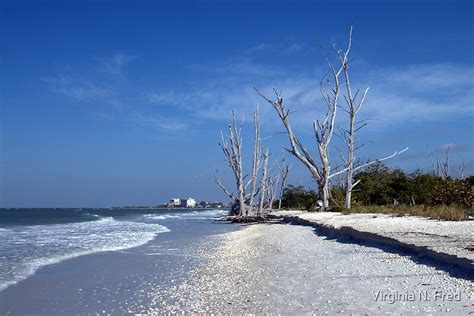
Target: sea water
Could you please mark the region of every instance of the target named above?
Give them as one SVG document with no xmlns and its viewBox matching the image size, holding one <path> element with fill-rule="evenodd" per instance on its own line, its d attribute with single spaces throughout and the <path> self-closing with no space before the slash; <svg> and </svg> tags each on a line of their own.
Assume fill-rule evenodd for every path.
<svg viewBox="0 0 474 316">
<path fill-rule="evenodd" d="M 143 245 L 155 238 L 157 234 L 169 232 L 166 221 L 177 220 L 208 219 L 227 212 L 226 210 L 152 209 L 128 209 L 0 209 L 0 291 L 32 275 L 41 267 L 79 256 L 104 251 L 118 251 Z"/>
</svg>

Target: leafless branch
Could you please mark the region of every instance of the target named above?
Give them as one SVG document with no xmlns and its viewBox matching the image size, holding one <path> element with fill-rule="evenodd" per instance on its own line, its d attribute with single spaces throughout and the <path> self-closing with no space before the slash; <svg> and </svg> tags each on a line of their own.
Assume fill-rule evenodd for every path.
<svg viewBox="0 0 474 316">
<path fill-rule="evenodd" d="M 390 159 L 410 149 L 407 146 L 406 148 L 400 151 L 396 151 L 391 155 L 368 162 L 354 168 L 353 170 L 354 172 L 360 169 L 368 166 L 372 164 Z M 345 168 L 335 173 L 330 175 L 329 178 L 331 178 L 340 174 L 348 170 Z"/>
</svg>

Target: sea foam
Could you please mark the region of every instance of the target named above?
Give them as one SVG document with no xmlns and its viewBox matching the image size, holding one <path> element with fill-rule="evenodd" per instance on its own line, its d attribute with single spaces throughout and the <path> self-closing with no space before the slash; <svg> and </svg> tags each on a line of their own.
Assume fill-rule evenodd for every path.
<svg viewBox="0 0 474 316">
<path fill-rule="evenodd" d="M 228 210 L 222 209 L 198 210 L 200 211 L 178 210 L 170 210 L 170 212 L 166 214 L 162 214 L 158 215 L 154 214 L 148 214 L 143 216 L 147 219 L 154 220 L 160 220 L 181 219 L 197 219 L 195 220 L 202 219 L 211 219 L 219 216 L 228 214 Z"/>
<path fill-rule="evenodd" d="M 116 220 L 111 217 L 98 217 L 98 220 L 76 223 L 29 226 L 18 226 L 6 229 L 0 229 L 0 291 L 32 275 L 41 267 L 76 257 L 98 252 L 123 250 L 143 245 L 152 240 L 157 234 L 169 231 L 165 226 L 155 223 L 146 223 L 134 221 Z"/>
</svg>

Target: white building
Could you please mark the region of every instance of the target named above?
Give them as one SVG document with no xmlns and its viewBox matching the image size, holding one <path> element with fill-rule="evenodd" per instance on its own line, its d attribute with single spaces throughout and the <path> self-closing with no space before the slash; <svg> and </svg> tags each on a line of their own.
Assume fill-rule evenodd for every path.
<svg viewBox="0 0 474 316">
<path fill-rule="evenodd" d="M 193 198 L 190 198 L 186 199 L 182 199 L 181 202 L 181 207 L 186 207 L 191 208 L 195 207 L 196 203 L 196 202 Z"/>
<path fill-rule="evenodd" d="M 179 198 L 172 198 L 170 201 L 169 205 L 171 206 L 178 207 L 180 206 L 181 202 Z"/>
</svg>

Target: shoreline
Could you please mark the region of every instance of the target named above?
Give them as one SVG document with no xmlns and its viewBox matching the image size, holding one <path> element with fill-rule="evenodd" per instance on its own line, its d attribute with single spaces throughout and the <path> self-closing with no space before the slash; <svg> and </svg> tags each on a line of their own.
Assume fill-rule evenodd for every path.
<svg viewBox="0 0 474 316">
<path fill-rule="evenodd" d="M 142 247 L 157 238 L 159 234 L 170 232 L 167 228 L 163 226 L 163 230 L 158 232 L 154 233 L 154 236 L 144 241 L 137 244 L 132 244 L 124 245 L 113 250 L 114 247 L 98 249 L 85 250 L 77 252 L 58 256 L 45 259 L 36 260 L 35 264 L 29 267 L 28 271 L 20 276 L 18 276 L 16 280 L 9 281 L 4 284 L 0 285 L 0 293 L 6 290 L 10 287 L 20 283 L 34 276 L 39 270 L 47 268 L 51 266 L 63 263 L 80 257 L 84 257 L 96 255 L 104 253 L 124 252 L 130 249 Z"/>
<path fill-rule="evenodd" d="M 220 211 L 216 209 L 188 210 L 183 210 L 172 212 L 162 209 L 143 212 L 143 210 L 129 210 L 123 213 L 107 209 L 70 209 L 46 210 L 22 209 L 11 213 L 0 212 L 0 253 L 0 292 L 34 275 L 39 269 L 71 259 L 92 254 L 107 252 L 120 251 L 142 246 L 155 239 L 158 234 L 170 232 L 166 226 L 174 220 L 207 219 L 215 213 Z"/>
<path fill-rule="evenodd" d="M 348 314 L 421 313 L 456 312 L 466 314 L 474 311 L 474 283 L 466 279 L 458 278 L 439 268 L 416 260 L 409 256 L 385 251 L 375 245 L 357 243 L 353 239 L 333 238 L 307 226 L 277 223 L 233 224 L 216 220 L 198 221 L 170 221 L 170 232 L 158 235 L 145 245 L 122 251 L 98 253 L 74 258 L 42 268 L 33 276 L 0 292 L 0 314 L 12 315 L 115 314 L 213 313 Z"/>
<path fill-rule="evenodd" d="M 141 311 L 141 306 L 149 305 L 149 294 L 158 288 L 165 288 L 181 281 L 192 267 L 200 263 L 204 259 L 195 255 L 199 249 L 210 236 L 222 234 L 238 228 L 225 223 L 218 223 L 208 219 L 200 220 L 177 220 L 169 219 L 165 224 L 171 231 L 157 234 L 154 239 L 143 245 L 118 251 L 98 252 L 69 259 L 39 268 L 35 274 L 5 289 L 0 292 L 0 315 L 53 315 L 76 314 L 124 314 Z"/>
</svg>

